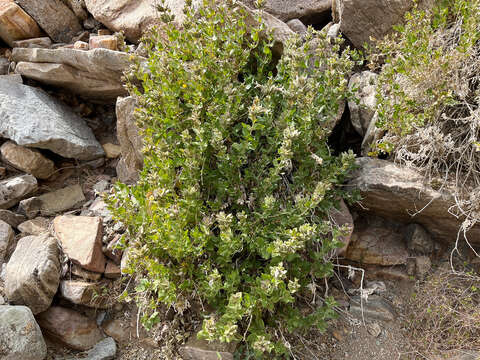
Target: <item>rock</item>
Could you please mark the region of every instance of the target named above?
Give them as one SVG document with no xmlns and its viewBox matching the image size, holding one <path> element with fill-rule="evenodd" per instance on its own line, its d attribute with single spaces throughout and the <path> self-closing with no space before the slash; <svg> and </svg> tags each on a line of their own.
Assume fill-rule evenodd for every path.
<svg viewBox="0 0 480 360">
<path fill-rule="evenodd" d="M 99 194 L 103 193 L 107 191 L 110 185 L 110 182 L 106 180 L 102 180 L 96 183 L 95 183 L 92 189 L 95 193 Z"/>
<path fill-rule="evenodd" d="M 378 337 L 381 333 L 382 330 L 379 324 L 375 322 L 374 323 L 368 324 L 367 329 L 368 333 L 374 337 Z"/>
<path fill-rule="evenodd" d="M 26 217 L 20 214 L 15 213 L 9 210 L 0 209 L 0 220 L 5 222 L 14 228 L 17 228 L 19 224 L 23 223 L 22 222 L 26 221 Z"/>
<path fill-rule="evenodd" d="M 132 329 L 127 322 L 125 322 L 119 319 L 111 320 L 105 322 L 102 327 L 105 334 L 115 339 L 117 342 L 122 343 L 128 342 L 131 338 L 132 334 Z"/>
<path fill-rule="evenodd" d="M 129 54 L 123 52 L 100 48 L 87 51 L 70 48 L 50 49 L 28 49 L 14 48 L 11 56 L 17 63 L 16 72 L 25 77 L 33 79 L 43 83 L 64 88 L 96 102 L 109 102 L 119 96 L 125 95 L 127 92 L 123 85 L 121 78 L 123 74 L 131 65 Z"/>
<path fill-rule="evenodd" d="M 118 50 L 118 41 L 116 36 L 112 35 L 99 35 L 95 36 L 91 36 L 89 40 L 89 49 L 103 48 L 113 50 Z"/>
<path fill-rule="evenodd" d="M 110 241 L 104 251 L 104 254 L 116 264 L 118 265 L 121 263 L 122 259 L 123 251 L 117 248 L 119 244 L 120 238 L 120 236 L 116 236 L 112 241 Z"/>
<path fill-rule="evenodd" d="M 367 221 L 356 221 L 350 244 L 347 249 L 345 255 L 346 259 L 358 262 L 364 264 L 370 264 L 387 266 L 392 265 L 406 264 L 408 253 L 401 234 L 396 227 L 389 224 L 375 223 L 372 224 Z"/>
<path fill-rule="evenodd" d="M 12 81 L 19 84 L 23 84 L 23 80 L 20 74 L 10 74 L 8 75 L 0 75 L 0 82 L 3 81 Z"/>
<path fill-rule="evenodd" d="M 0 181 L 0 209 L 6 209 L 10 208 L 18 203 L 19 201 L 32 193 L 37 190 L 38 186 L 37 181 L 33 176 L 29 175 L 21 175 L 15 177 Z M 1 122 L 0 125 L 1 128 Z"/>
<path fill-rule="evenodd" d="M 307 27 L 298 19 L 293 19 L 291 20 L 290 20 L 286 23 L 289 27 L 291 30 L 300 35 L 302 35 L 306 34 L 307 30 Z"/>
<path fill-rule="evenodd" d="M 351 41 L 356 48 L 362 48 L 364 43 L 371 44 L 370 37 L 381 39 L 387 34 L 392 31 L 392 26 L 402 22 L 404 18 L 404 14 L 412 8 L 413 2 L 409 0 L 395 0 L 391 1 L 375 0 L 364 0 L 360 2 L 356 0 L 333 0 L 333 4 L 335 11 L 334 18 L 340 19 L 341 29 L 342 33 Z M 419 6 L 429 7 L 435 2 L 428 0 L 419 0 Z"/>
<path fill-rule="evenodd" d="M 8 73 L 10 69 L 10 62 L 7 58 L 3 57 L 0 57 L 0 75 L 4 75 L 8 74 Z"/>
<path fill-rule="evenodd" d="M 75 264 L 72 264 L 71 269 L 72 274 L 79 277 L 89 280 L 94 281 L 99 281 L 102 275 L 103 274 L 99 273 L 91 272 L 83 269 L 79 266 Z"/>
<path fill-rule="evenodd" d="M 85 8 L 85 4 L 84 0 L 64 0 L 64 1 L 77 17 L 80 20 L 86 20 L 88 16 L 87 12 Z"/>
<path fill-rule="evenodd" d="M 12 1 L 2 1 L 0 4 L 0 38 L 4 40 L 12 48 L 15 41 L 24 39 L 33 38 L 41 36 L 41 31 L 37 24 L 22 8 Z"/>
<path fill-rule="evenodd" d="M 420 279 L 424 279 L 430 270 L 432 266 L 431 259 L 427 256 L 419 256 L 415 258 L 415 272 L 416 276 Z"/>
<path fill-rule="evenodd" d="M 102 251 L 102 219 L 99 217 L 90 217 L 65 215 L 56 217 L 54 221 L 54 228 L 59 240 L 66 255 L 75 263 L 87 270 L 95 272 L 103 273 L 105 269 L 106 261 Z"/>
<path fill-rule="evenodd" d="M 407 247 L 410 251 L 423 254 L 432 254 L 434 250 L 435 245 L 431 237 L 425 229 L 421 225 L 417 224 L 410 224 L 407 228 L 405 238 L 407 243 Z"/>
<path fill-rule="evenodd" d="M 62 280 L 60 283 L 60 295 L 64 298 L 75 304 L 95 308 L 107 308 L 107 299 L 105 296 L 101 296 L 102 292 L 101 284 L 75 280 Z"/>
<path fill-rule="evenodd" d="M 368 296 L 368 300 L 363 299 L 363 301 L 361 301 L 359 296 L 353 297 L 350 302 L 350 313 L 359 319 L 365 318 L 370 320 L 389 321 L 393 321 L 396 317 L 396 313 L 392 305 L 381 297 L 376 295 Z"/>
<path fill-rule="evenodd" d="M 119 266 L 114 263 L 110 261 L 108 261 L 105 269 L 105 273 L 104 274 L 106 278 L 111 279 L 116 279 L 120 277 L 121 275 L 121 270 Z"/>
<path fill-rule="evenodd" d="M 14 306 L 2 305 L 0 308 L 0 356 L 2 360 L 42 360 L 46 358 L 47 354 L 47 348 L 40 329 L 30 309 L 24 306 Z"/>
<path fill-rule="evenodd" d="M 53 173 L 55 169 L 54 163 L 39 152 L 25 147 L 19 146 L 12 141 L 8 141 L 1 146 L 0 149 L 1 156 L 3 161 L 22 171 L 30 174 L 39 179 L 48 179 Z"/>
<path fill-rule="evenodd" d="M 140 131 L 137 125 L 134 112 L 136 105 L 136 101 L 132 96 L 124 98 L 118 98 L 116 105 L 117 127 L 117 137 L 121 147 L 122 157 L 117 166 L 117 174 L 120 180 L 121 181 L 128 184 L 135 183 L 138 179 L 138 172 L 143 168 L 143 155 L 141 151 L 143 147 L 143 140 L 139 133 Z"/>
<path fill-rule="evenodd" d="M 60 0 L 15 0 L 29 15 L 33 17 L 43 30 L 55 41 L 69 43 L 76 34 L 82 30 L 82 28 L 78 20 L 72 11 Z"/>
<path fill-rule="evenodd" d="M 302 18 L 308 19 L 308 23 L 319 23 L 323 21 L 315 21 L 316 17 L 322 20 L 330 15 L 331 7 L 331 0 L 265 0 L 262 4 L 262 9 L 272 15 L 283 21 L 286 21 L 297 18 L 301 19 Z M 254 0 L 246 0 L 246 4 L 252 8 L 256 7 Z"/>
<path fill-rule="evenodd" d="M 359 167 L 352 175 L 347 187 L 358 189 L 362 197 L 362 208 L 368 209 L 368 212 L 406 223 L 414 222 L 421 225 L 431 234 L 433 239 L 445 242 L 450 244 L 455 241 L 462 219 L 457 219 L 448 212 L 449 208 L 455 204 L 454 196 L 446 190 L 442 192 L 432 189 L 425 181 L 423 176 L 415 169 L 395 164 L 385 160 L 369 158 L 359 158 L 355 161 Z M 475 226 L 466 234 L 472 243 L 480 244 L 480 226 Z"/>
<path fill-rule="evenodd" d="M 7 254 L 7 251 L 11 243 L 14 239 L 15 234 L 13 230 L 9 224 L 5 222 L 0 220 L 0 263 L 1 265 L 4 261 Z"/>
<path fill-rule="evenodd" d="M 86 200 L 80 185 L 76 184 L 71 186 L 38 196 L 21 201 L 19 207 L 19 211 L 24 212 L 29 219 L 34 218 L 39 213 L 44 216 L 48 216 L 63 212 L 70 209 L 78 206 Z"/>
<path fill-rule="evenodd" d="M 24 48 L 49 48 L 52 44 L 52 40 L 48 37 L 38 37 L 40 38 L 35 38 L 23 40 L 16 41 L 13 43 L 13 47 Z"/>
<path fill-rule="evenodd" d="M 15 304 L 27 305 L 35 315 L 46 310 L 51 304 L 58 287 L 60 278 L 60 271 L 59 252 L 56 240 L 47 234 L 39 236 L 29 236 L 21 238 L 6 267 L 5 286 L 5 291 L 9 301 Z"/>
<path fill-rule="evenodd" d="M 369 124 L 364 136 L 361 146 L 361 152 L 362 156 L 370 156 L 370 152 L 373 150 L 377 150 L 374 145 L 378 144 L 378 141 L 382 139 L 386 132 L 387 131 L 381 128 L 377 128 L 376 124 L 378 120 L 378 112 L 375 113 Z"/>
<path fill-rule="evenodd" d="M 0 179 L 1 179 L 5 178 L 7 171 L 5 167 L 1 166 L 0 167 Z"/>
<path fill-rule="evenodd" d="M 349 89 L 352 90 L 357 87 L 356 97 L 360 100 L 358 104 L 355 100 L 350 100 L 348 104 L 351 116 L 351 122 L 357 132 L 362 136 L 364 136 L 375 113 L 376 103 L 376 82 L 378 75 L 369 71 L 366 71 L 354 74 L 349 81 Z"/>
<path fill-rule="evenodd" d="M 119 157 L 121 154 L 122 149 L 121 146 L 114 144 L 110 143 L 106 143 L 102 145 L 106 155 L 106 157 L 111 159 Z"/>
<path fill-rule="evenodd" d="M 145 31 L 154 25 L 159 23 L 160 15 L 156 10 L 155 5 L 158 3 L 154 0 L 85 0 L 86 7 L 96 20 L 102 23 L 111 30 L 117 32 L 123 31 L 127 39 L 133 43 L 137 43 Z M 171 9 L 177 23 L 182 23 L 184 16 L 183 12 L 184 0 L 166 0 L 165 5 Z"/>
<path fill-rule="evenodd" d="M 366 274 L 367 279 L 374 279 L 376 280 L 381 279 L 393 281 L 398 282 L 403 282 L 411 280 L 407 273 L 404 265 L 392 266 L 385 267 L 387 266 L 370 265 L 364 266 L 362 264 L 362 268 L 365 268 Z M 409 261 L 411 259 L 407 259 L 407 266 Z"/>
<path fill-rule="evenodd" d="M 351 214 L 345 202 L 341 198 L 339 209 L 334 209 L 330 211 L 330 216 L 333 222 L 338 226 L 348 226 L 348 231 L 344 236 L 340 236 L 339 239 L 344 245 L 343 247 L 336 250 L 336 255 L 343 255 L 348 247 L 350 243 L 352 234 L 354 229 L 354 222 Z"/>
<path fill-rule="evenodd" d="M 194 334 L 188 339 L 187 343 L 179 348 L 179 353 L 184 360 L 216 360 L 220 359 L 225 360 L 234 360 L 233 354 L 237 345 L 236 342 L 226 343 L 221 343 L 217 341 L 211 342 L 202 339 L 198 339 L 197 334 Z"/>
<path fill-rule="evenodd" d="M 73 48 L 76 49 L 81 50 L 88 51 L 90 48 L 88 43 L 83 41 L 76 41 L 74 44 Z"/>
<path fill-rule="evenodd" d="M 89 206 L 88 211 L 91 215 L 89 216 L 99 216 L 103 218 L 104 218 L 104 222 L 108 222 L 111 219 L 112 215 L 108 208 L 107 204 L 101 199 L 103 198 L 98 198 Z"/>
<path fill-rule="evenodd" d="M 104 155 L 104 151 L 83 119 L 78 116 L 69 108 L 40 89 L 35 88 L 7 81 L 0 81 L 0 136 L 13 140 L 19 145 L 48 149 L 64 157 L 85 160 L 95 159 Z M 45 49 L 25 49 L 17 48 L 13 50 L 36 51 L 52 51 Z"/>
<path fill-rule="evenodd" d="M 28 220 L 18 225 L 18 230 L 23 233 L 29 235 L 40 235 L 44 233 L 48 233 L 49 221 L 47 218 L 41 217 L 37 217 L 37 218 L 30 220 Z"/>
<path fill-rule="evenodd" d="M 56 306 L 52 306 L 46 311 L 37 316 L 37 321 L 45 335 L 57 342 L 71 349 L 84 351 L 92 348 L 102 339 L 102 335 L 97 326 L 95 321 L 88 318 L 73 310 Z"/>
<path fill-rule="evenodd" d="M 85 360 L 108 360 L 115 359 L 117 349 L 116 345 L 115 340 L 109 337 L 102 340 L 98 343 L 90 350 L 86 354 Z"/>
</svg>

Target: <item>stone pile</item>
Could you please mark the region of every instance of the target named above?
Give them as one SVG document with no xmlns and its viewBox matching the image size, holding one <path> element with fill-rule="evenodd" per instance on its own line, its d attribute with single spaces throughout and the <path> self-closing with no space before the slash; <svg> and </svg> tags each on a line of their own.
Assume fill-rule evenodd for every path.
<svg viewBox="0 0 480 360">
<path fill-rule="evenodd" d="M 83 358 L 103 360 L 115 358 L 116 343 L 126 344 L 136 335 L 135 325 L 113 316 L 115 305 L 109 291 L 119 277 L 128 253 L 123 254 L 118 245 L 124 228 L 115 223 L 99 194 L 109 190 L 110 183 L 116 179 L 129 184 L 136 182 L 143 163 L 142 141 L 134 116 L 136 100 L 127 94 L 122 77 L 129 68 L 132 58 L 142 53 L 141 37 L 150 27 L 160 23 L 154 0 L 0 0 L 0 54 L 0 358 L 6 353 L 6 359 L 46 359 L 47 350 L 43 336 L 69 349 L 83 352 Z M 433 254 L 439 251 L 438 241 L 445 242 L 457 233 L 459 222 L 447 213 L 453 199 L 448 193 L 426 188 L 417 172 L 384 161 L 365 157 L 358 159 L 358 169 L 347 185 L 360 190 L 363 197 L 362 207 L 349 207 L 343 203 L 330 215 L 333 221 L 350 229 L 342 239 L 344 246 L 335 253 L 346 263 L 364 267 L 375 277 L 406 279 L 410 276 L 423 277 L 428 272 Z M 305 34 L 307 24 L 326 29 L 331 37 L 341 32 L 358 49 L 372 38 L 384 36 L 412 5 L 412 1 L 348 0 L 266 0 L 262 10 L 253 10 L 253 0 L 244 0 L 248 24 L 254 25 L 260 13 L 274 37 L 277 55 L 281 54 L 284 42 L 296 33 Z M 370 143 L 381 136 L 375 128 L 375 73 L 365 71 L 352 75 L 349 86 L 359 88 L 360 103 L 348 102 L 351 126 L 362 140 L 362 152 L 366 157 Z M 185 359 L 214 359 L 219 350 L 224 358 L 232 358 L 231 349 L 220 349 L 191 339 L 181 351 Z M 392 320 L 394 311 L 380 299 L 375 299 L 368 308 L 386 321 Z M 166 4 L 171 10 L 179 26 L 183 20 L 184 0 L 167 0 Z M 410 211 L 427 206 L 425 210 L 412 217 Z M 353 313 L 359 307 L 356 297 L 350 306 Z M 116 129 L 116 137 L 104 129 Z M 340 106 L 339 123 L 345 106 Z M 429 2 L 425 0 L 419 6 L 428 6 Z M 87 177 L 95 173 L 95 182 Z"/>
</svg>

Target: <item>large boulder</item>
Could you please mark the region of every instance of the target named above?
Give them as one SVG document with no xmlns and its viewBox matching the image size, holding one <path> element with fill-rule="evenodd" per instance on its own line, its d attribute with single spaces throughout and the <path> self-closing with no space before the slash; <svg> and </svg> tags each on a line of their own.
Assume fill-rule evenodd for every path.
<svg viewBox="0 0 480 360">
<path fill-rule="evenodd" d="M 46 358 L 47 354 L 47 348 L 40 329 L 30 309 L 24 306 L 14 306 L 2 305 L 0 308 L 0 358 L 3 360 L 42 360 Z"/>
<path fill-rule="evenodd" d="M 382 39 L 386 34 L 392 31 L 392 26 L 402 22 L 404 18 L 405 13 L 413 7 L 414 2 L 410 0 L 333 0 L 334 17 L 340 20 L 341 28 L 342 33 L 352 42 L 355 47 L 362 48 L 365 43 L 370 44 L 371 42 L 370 38 Z M 431 6 L 434 2 L 433 0 L 418 0 L 419 6 L 426 7 Z"/>
<path fill-rule="evenodd" d="M 37 190 L 38 186 L 37 181 L 32 175 L 22 175 L 0 181 L 0 209 L 7 209 L 14 206 L 21 200 Z M 2 125 L 0 122 L 0 129 Z"/>
<path fill-rule="evenodd" d="M 288 0 L 265 0 L 262 5 L 262 9 L 283 21 L 286 21 L 297 18 L 307 19 L 310 23 L 316 23 L 316 18 L 322 19 L 330 14 L 332 1 L 330 0 L 302 0 L 298 1 Z M 252 8 L 255 8 L 256 1 L 252 0 L 244 0 L 245 3 Z"/>
<path fill-rule="evenodd" d="M 47 234 L 39 236 L 31 236 L 23 237 L 19 242 L 6 267 L 5 280 L 5 292 L 11 303 L 28 306 L 35 315 L 48 309 L 52 302 L 54 296 L 57 291 L 60 279 L 60 272 L 59 251 L 56 240 Z"/>
<path fill-rule="evenodd" d="M 38 37 L 41 35 L 41 31 L 36 22 L 24 11 L 16 4 L 12 1 L 4 1 L 0 3 L 0 38 L 6 42 L 11 47 L 15 41 L 25 39 Z"/>
<path fill-rule="evenodd" d="M 51 38 L 57 42 L 63 42 L 68 43 L 83 29 L 79 21 L 73 12 L 60 0 L 15 0 L 29 15 L 33 17 L 40 26 Z"/>
<path fill-rule="evenodd" d="M 69 348 L 76 350 L 88 350 L 95 346 L 103 337 L 95 321 L 88 318 L 73 310 L 57 306 L 52 306 L 46 311 L 37 316 L 37 321 L 46 336 L 55 341 Z"/>
<path fill-rule="evenodd" d="M 358 189 L 362 197 L 360 210 L 364 210 L 391 219 L 395 219 L 404 223 L 415 223 L 423 225 L 435 240 L 451 243 L 455 241 L 463 219 L 458 219 L 448 212 L 455 203 L 454 194 L 445 190 L 441 192 L 426 184 L 423 176 L 413 168 L 397 165 L 389 161 L 364 157 L 357 160 L 358 169 L 353 173 L 348 185 L 352 189 Z M 475 226 L 467 234 L 469 240 L 473 243 L 480 244 L 480 226 Z"/>
<path fill-rule="evenodd" d="M 12 59 L 17 62 L 15 71 L 25 77 L 44 83 L 64 88 L 98 103 L 112 100 L 127 93 L 123 85 L 121 78 L 123 74 L 131 66 L 130 55 L 123 52 L 100 48 L 87 51 L 67 48 L 53 49 L 14 48 L 12 54 Z"/>
<path fill-rule="evenodd" d="M 117 124 L 117 135 L 121 148 L 122 156 L 117 165 L 117 173 L 120 180 L 121 181 L 128 184 L 136 182 L 138 179 L 138 172 L 143 168 L 143 156 L 142 152 L 143 144 L 143 140 L 140 135 L 140 131 L 137 125 L 134 113 L 136 105 L 134 97 L 130 96 L 124 98 L 118 97 L 116 106 Z"/>
<path fill-rule="evenodd" d="M 73 158 L 81 160 L 89 160 L 98 158 L 104 155 L 103 149 L 84 120 L 74 113 L 71 109 L 42 90 L 5 80 L 0 80 L 0 136 L 13 140 L 19 145 L 47 149 L 67 158 Z M 15 49 L 30 51 L 47 49 Z"/>
</svg>

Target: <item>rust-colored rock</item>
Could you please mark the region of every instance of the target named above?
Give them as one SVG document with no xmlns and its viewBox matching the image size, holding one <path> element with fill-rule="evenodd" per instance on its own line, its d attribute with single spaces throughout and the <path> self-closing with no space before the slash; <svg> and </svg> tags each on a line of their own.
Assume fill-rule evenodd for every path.
<svg viewBox="0 0 480 360">
<path fill-rule="evenodd" d="M 54 218 L 54 229 L 65 253 L 72 261 L 87 270 L 100 273 L 104 272 L 106 260 L 102 251 L 102 219 L 99 217 L 92 217 L 65 215 Z"/>
<path fill-rule="evenodd" d="M 35 38 L 41 36 L 41 31 L 36 22 L 25 11 L 12 1 L 0 1 L 0 36 L 9 46 L 13 46 L 14 41 L 31 38 Z"/>
<path fill-rule="evenodd" d="M 32 175 L 39 179 L 48 179 L 53 173 L 55 169 L 54 162 L 42 155 L 39 151 L 21 146 L 12 141 L 8 141 L 0 147 L 0 151 L 2 160 L 16 168 Z"/>
<path fill-rule="evenodd" d="M 101 340 L 103 336 L 97 326 L 95 321 L 88 318 L 73 310 L 57 306 L 53 306 L 46 311 L 40 314 L 36 318 L 38 323 L 42 329 L 43 333 L 52 340 L 57 342 L 71 349 L 84 351 L 90 349 Z"/>
<path fill-rule="evenodd" d="M 114 263 L 110 261 L 108 261 L 106 266 L 105 273 L 105 277 L 111 279 L 116 279 L 120 277 L 121 275 L 121 270 L 119 266 Z"/>
</svg>

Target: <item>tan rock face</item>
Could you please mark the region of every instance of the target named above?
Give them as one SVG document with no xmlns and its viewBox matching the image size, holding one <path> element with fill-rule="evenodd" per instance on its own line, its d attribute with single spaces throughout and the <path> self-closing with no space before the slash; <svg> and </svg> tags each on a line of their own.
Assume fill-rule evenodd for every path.
<svg viewBox="0 0 480 360">
<path fill-rule="evenodd" d="M 91 36 L 89 40 L 89 47 L 90 49 L 103 48 L 113 50 L 117 50 L 118 45 L 118 41 L 116 37 L 112 35 L 101 35 L 97 36 Z"/>
<path fill-rule="evenodd" d="M 15 235 L 13 230 L 11 226 L 7 223 L 1 220 L 0 221 L 0 265 L 2 264 L 6 255 L 9 246 L 13 240 Z"/>
<path fill-rule="evenodd" d="M 108 261 L 106 266 L 105 273 L 105 277 L 111 279 L 116 279 L 120 277 L 121 275 L 121 271 L 120 267 L 111 261 Z"/>
<path fill-rule="evenodd" d="M 41 36 L 41 31 L 36 22 L 32 18 L 16 4 L 12 1 L 0 2 L 0 36 L 8 45 L 13 46 L 14 41 L 19 40 L 38 37 Z"/>
<path fill-rule="evenodd" d="M 116 106 L 117 124 L 117 136 L 121 147 L 122 157 L 117 166 L 117 173 L 121 181 L 125 183 L 135 183 L 138 179 L 138 172 L 143 168 L 143 155 L 141 151 L 143 147 L 143 140 L 140 135 L 140 131 L 137 125 L 134 113 L 136 105 L 136 101 L 132 96 L 124 98 L 118 98 Z"/>
<path fill-rule="evenodd" d="M 72 280 L 63 280 L 60 284 L 60 295 L 64 298 L 75 304 L 82 305 L 89 307 L 96 308 L 107 308 L 107 298 L 101 295 L 102 291 L 101 284 L 82 281 Z"/>
<path fill-rule="evenodd" d="M 49 48 L 52 44 L 52 40 L 48 37 L 41 37 L 39 38 L 34 38 L 23 40 L 16 41 L 13 43 L 13 47 L 26 48 Z"/>
<path fill-rule="evenodd" d="M 56 240 L 47 234 L 40 236 L 28 236 L 21 239 L 20 240 L 6 267 L 5 284 L 5 292 L 11 303 L 28 306 L 35 315 L 46 310 L 50 305 L 59 285 L 60 273 L 59 252 Z"/>
<path fill-rule="evenodd" d="M 367 209 L 369 213 L 374 214 L 406 223 L 414 222 L 422 225 L 430 234 L 435 241 L 442 241 L 450 244 L 455 241 L 462 219 L 457 219 L 447 211 L 455 202 L 452 194 L 446 191 L 440 192 L 424 184 L 424 177 L 414 169 L 394 164 L 388 161 L 370 158 L 358 158 L 356 164 L 360 166 L 354 173 L 348 184 L 349 187 L 359 189 L 362 197 L 362 208 Z M 480 226 L 475 226 L 467 234 L 469 240 L 473 243 L 480 244 Z M 416 213 L 419 209 L 424 209 L 420 212 Z"/>
<path fill-rule="evenodd" d="M 216 360 L 220 359 L 225 360 L 234 360 L 233 353 L 236 347 L 236 343 L 232 342 L 228 344 L 216 342 L 209 342 L 205 340 L 198 339 L 196 334 L 193 334 L 189 339 L 185 345 L 179 348 L 179 352 L 183 359 L 188 360 Z"/>
<path fill-rule="evenodd" d="M 31 235 L 40 235 L 40 234 L 48 232 L 49 222 L 48 218 L 38 217 L 37 218 L 30 220 L 25 221 L 18 225 L 18 230 L 24 234 Z"/>
<path fill-rule="evenodd" d="M 107 158 L 116 158 L 120 156 L 121 154 L 121 147 L 118 145 L 110 143 L 106 143 L 102 145 L 102 146 L 105 152 Z"/>
<path fill-rule="evenodd" d="M 17 63 L 15 71 L 23 76 L 48 84 L 64 88 L 97 102 L 105 102 L 126 94 L 121 78 L 123 72 L 129 68 L 130 64 L 129 55 L 123 52 L 100 48 L 87 51 L 72 48 L 50 49 L 20 49 L 14 48 L 11 56 Z"/>
<path fill-rule="evenodd" d="M 129 341 L 132 335 L 136 335 L 128 322 L 117 319 L 111 320 L 105 322 L 102 326 L 104 333 L 113 338 L 118 342 L 124 342 Z"/>
<path fill-rule="evenodd" d="M 99 217 L 93 217 L 65 215 L 59 216 L 54 220 L 54 229 L 65 253 L 71 260 L 87 270 L 100 273 L 104 273 L 106 261 L 102 251 L 102 219 Z"/>
<path fill-rule="evenodd" d="M 72 264 L 71 271 L 72 274 L 81 278 L 93 281 L 99 281 L 102 275 L 103 274 L 99 273 L 92 272 L 85 270 L 78 265 L 74 264 Z"/>
<path fill-rule="evenodd" d="M 371 224 L 367 221 L 357 221 L 356 225 L 351 238 L 351 242 L 346 251 L 345 256 L 346 259 L 358 262 L 364 264 L 371 264 L 387 266 L 392 265 L 406 264 L 408 254 L 402 233 L 398 227 L 388 224 L 383 224 L 379 221 Z"/>
<path fill-rule="evenodd" d="M 55 169 L 54 163 L 39 152 L 35 150 L 20 146 L 9 140 L 0 147 L 1 158 L 7 163 L 20 170 L 30 174 L 40 179 L 48 179 L 53 173 Z"/>
<path fill-rule="evenodd" d="M 57 42 L 62 42 L 69 43 L 76 34 L 82 30 L 82 28 L 77 18 L 71 10 L 60 0 L 15 0 L 40 26 L 51 38 Z"/>
<path fill-rule="evenodd" d="M 45 335 L 49 337 L 53 340 L 71 349 L 84 351 L 90 349 L 102 339 L 102 335 L 95 322 L 73 310 L 57 306 L 53 306 L 46 311 L 40 314 L 36 317 L 37 321 Z"/>
</svg>

